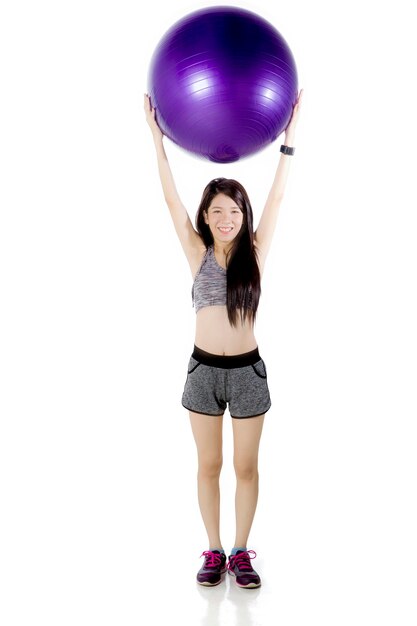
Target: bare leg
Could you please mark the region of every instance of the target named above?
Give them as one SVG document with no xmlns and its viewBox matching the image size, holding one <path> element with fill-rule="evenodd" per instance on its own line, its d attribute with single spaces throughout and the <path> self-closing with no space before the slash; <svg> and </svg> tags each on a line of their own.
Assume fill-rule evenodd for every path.
<svg viewBox="0 0 417 626">
<path fill-rule="evenodd" d="M 220 495 L 219 480 L 222 463 L 222 434 L 223 416 L 209 416 L 190 412 L 190 420 L 198 454 L 198 497 L 201 514 L 207 531 L 210 550 L 222 548 L 220 537 Z"/>
<path fill-rule="evenodd" d="M 236 530 L 235 547 L 246 547 L 257 505 L 259 477 L 258 472 L 258 455 L 260 439 L 265 415 L 242 419 L 232 418 L 234 443 L 234 464 L 237 482 L 235 502 L 236 516 Z"/>
</svg>

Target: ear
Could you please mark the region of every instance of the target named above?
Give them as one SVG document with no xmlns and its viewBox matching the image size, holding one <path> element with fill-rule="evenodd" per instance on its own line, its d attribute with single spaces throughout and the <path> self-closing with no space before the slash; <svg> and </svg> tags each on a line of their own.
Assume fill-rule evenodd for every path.
<svg viewBox="0 0 417 626">
<path fill-rule="evenodd" d="M 203 212 L 203 213 L 205 224 L 209 225 L 208 217 L 208 213 L 205 209 Z"/>
</svg>

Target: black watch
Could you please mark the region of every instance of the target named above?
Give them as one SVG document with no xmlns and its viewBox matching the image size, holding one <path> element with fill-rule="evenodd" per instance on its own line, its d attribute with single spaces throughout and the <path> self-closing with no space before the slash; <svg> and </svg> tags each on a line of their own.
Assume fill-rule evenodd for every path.
<svg viewBox="0 0 417 626">
<path fill-rule="evenodd" d="M 283 154 L 290 155 L 294 155 L 295 151 L 295 149 L 294 147 L 290 147 L 285 145 L 281 145 L 280 150 Z"/>
</svg>

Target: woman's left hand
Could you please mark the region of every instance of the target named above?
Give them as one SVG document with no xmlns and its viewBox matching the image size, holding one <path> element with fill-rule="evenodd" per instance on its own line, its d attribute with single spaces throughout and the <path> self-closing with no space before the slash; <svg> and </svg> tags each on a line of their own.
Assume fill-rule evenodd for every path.
<svg viewBox="0 0 417 626">
<path fill-rule="evenodd" d="M 292 115 L 289 123 L 285 131 L 287 135 L 293 135 L 297 124 L 303 96 L 303 89 L 301 89 L 298 96 L 297 100 L 293 107 Z"/>
</svg>

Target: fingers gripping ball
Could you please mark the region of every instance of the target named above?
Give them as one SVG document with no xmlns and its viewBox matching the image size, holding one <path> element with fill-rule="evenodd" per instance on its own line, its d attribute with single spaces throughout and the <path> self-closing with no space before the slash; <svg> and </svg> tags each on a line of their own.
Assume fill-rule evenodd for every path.
<svg viewBox="0 0 417 626">
<path fill-rule="evenodd" d="M 156 109 L 156 120 L 163 133 L 181 147 L 195 154 L 219 163 L 232 162 L 261 150 L 277 138 L 288 124 L 298 94 L 297 73 L 294 58 L 285 40 L 269 22 L 252 12 L 232 7 L 215 7 L 200 10 L 188 15 L 173 25 L 161 39 L 151 59 L 148 81 L 148 88 L 152 104 Z"/>
</svg>

